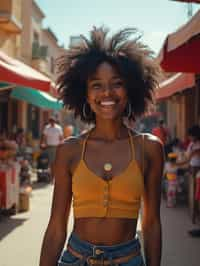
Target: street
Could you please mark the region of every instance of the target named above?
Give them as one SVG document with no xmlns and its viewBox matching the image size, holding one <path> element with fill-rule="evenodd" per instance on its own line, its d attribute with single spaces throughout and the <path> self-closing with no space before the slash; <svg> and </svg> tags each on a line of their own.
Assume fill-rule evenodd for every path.
<svg viewBox="0 0 200 266">
<path fill-rule="evenodd" d="M 34 184 L 31 198 L 30 211 L 28 212 L 18 214 L 9 218 L 1 217 L 0 224 L 0 266 L 35 266 L 39 264 L 39 257 L 42 239 L 48 220 L 49 216 L 52 192 L 53 185 Z M 199 266 L 200 260 L 200 251 L 199 253 L 200 242 L 199 238 L 195 239 L 188 236 L 187 231 L 193 227 L 188 215 L 186 207 L 180 207 L 173 209 L 167 209 L 163 201 L 161 211 L 163 227 L 163 249 L 162 266 Z M 72 216 L 69 225 L 69 232 L 72 227 Z"/>
</svg>

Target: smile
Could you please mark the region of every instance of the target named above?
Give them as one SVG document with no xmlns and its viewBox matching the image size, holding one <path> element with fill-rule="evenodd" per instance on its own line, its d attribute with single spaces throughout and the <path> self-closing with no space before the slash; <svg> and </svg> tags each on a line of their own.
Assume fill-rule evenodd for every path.
<svg viewBox="0 0 200 266">
<path fill-rule="evenodd" d="M 115 105 L 117 103 L 114 101 L 101 101 L 100 104 L 102 106 L 108 107 L 111 106 Z"/>
</svg>

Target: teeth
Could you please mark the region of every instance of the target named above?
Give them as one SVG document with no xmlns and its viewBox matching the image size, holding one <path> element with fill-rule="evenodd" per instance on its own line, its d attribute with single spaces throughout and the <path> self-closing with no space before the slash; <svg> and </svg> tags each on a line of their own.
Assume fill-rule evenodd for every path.
<svg viewBox="0 0 200 266">
<path fill-rule="evenodd" d="M 102 104 L 101 105 L 107 106 L 111 105 L 114 105 L 116 103 L 113 101 L 105 101 L 100 103 Z"/>
</svg>

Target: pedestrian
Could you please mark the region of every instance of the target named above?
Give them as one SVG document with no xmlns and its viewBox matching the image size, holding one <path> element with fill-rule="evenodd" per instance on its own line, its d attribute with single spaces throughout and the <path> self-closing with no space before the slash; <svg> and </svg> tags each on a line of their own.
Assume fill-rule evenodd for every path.
<svg viewBox="0 0 200 266">
<path fill-rule="evenodd" d="M 163 118 L 162 120 L 161 118 L 158 122 L 158 125 L 152 129 L 152 134 L 158 137 L 162 142 L 164 146 L 165 147 L 166 147 L 169 141 L 170 137 L 169 130 L 165 127 L 164 122 Z"/>
<path fill-rule="evenodd" d="M 140 243 L 136 235 L 136 229 L 141 201 L 143 199 L 143 208 L 142 223 L 146 266 L 160 266 L 161 254 L 161 236 L 160 203 L 161 179 L 163 168 L 163 151 L 161 142 L 155 137 L 149 134 L 139 134 L 123 125 L 123 117 L 132 119 L 143 114 L 152 98 L 153 89 L 157 86 L 159 70 L 152 57 L 147 47 L 140 42 L 137 36 L 134 40 L 129 40 L 129 36 L 133 33 L 137 34 L 136 29 L 124 29 L 110 38 L 107 31 L 104 27 L 98 28 L 93 27 L 90 39 L 82 36 L 79 44 L 68 49 L 65 57 L 60 62 L 60 75 L 58 80 L 59 92 L 66 108 L 73 110 L 76 116 L 80 116 L 82 121 L 94 124 L 93 128 L 86 133 L 70 139 L 58 147 L 56 159 L 55 176 L 55 186 L 51 216 L 43 241 L 40 262 L 40 266 L 89 265 L 120 265 L 124 266 L 145 265 L 140 248 Z M 74 226 L 66 247 L 61 255 L 67 235 L 66 231 L 72 199 L 73 197 Z"/>
<path fill-rule="evenodd" d="M 193 125 L 192 127 L 188 129 L 188 134 L 190 141 L 190 142 L 187 148 L 186 154 L 189 161 L 190 171 L 192 176 L 195 180 L 194 179 L 195 185 L 195 200 L 194 204 L 195 208 L 195 217 L 197 214 L 199 215 L 200 206 L 199 201 L 200 203 L 200 197 L 198 191 L 200 190 L 199 185 L 200 185 L 198 175 L 199 177 L 198 173 L 200 170 L 200 126 L 196 125 Z M 188 231 L 189 234 L 193 237 L 200 237 L 200 228 L 196 228 Z"/>
<path fill-rule="evenodd" d="M 64 138 L 69 138 L 67 137 L 73 136 L 74 130 L 74 126 L 70 124 L 69 124 L 65 126 L 64 129 Z"/>
<path fill-rule="evenodd" d="M 45 149 L 45 151 L 48 155 L 49 162 L 51 170 L 51 177 L 53 181 L 54 175 L 54 169 L 55 165 L 54 164 L 57 146 L 63 141 L 63 131 L 61 126 L 56 123 L 56 119 L 53 115 L 49 118 L 49 122 L 44 128 L 41 139 L 41 148 L 44 149 Z"/>
<path fill-rule="evenodd" d="M 195 175 L 200 168 L 200 127 L 197 125 L 195 125 L 188 129 L 188 134 L 190 141 L 190 142 L 187 148 L 186 153 L 189 163 L 192 174 Z"/>
<path fill-rule="evenodd" d="M 178 186 L 177 173 L 178 167 L 176 163 L 177 158 L 177 154 L 175 153 L 169 153 L 167 162 L 165 164 L 164 173 L 166 177 L 167 183 L 167 189 L 166 193 L 167 198 L 167 202 L 166 206 L 169 208 L 177 206 L 176 205 L 176 197 Z"/>
</svg>

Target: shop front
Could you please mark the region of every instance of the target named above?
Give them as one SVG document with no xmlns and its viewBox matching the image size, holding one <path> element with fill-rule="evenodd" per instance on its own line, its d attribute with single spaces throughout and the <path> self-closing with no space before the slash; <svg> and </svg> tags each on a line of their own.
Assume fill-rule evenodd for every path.
<svg viewBox="0 0 200 266">
<path fill-rule="evenodd" d="M 28 202 L 31 189 L 31 182 L 30 178 L 29 165 L 31 166 L 35 144 L 32 140 L 39 139 L 40 133 L 42 110 L 46 113 L 52 110 L 59 110 L 62 108 L 62 104 L 49 94 L 51 90 L 51 80 L 40 73 L 19 61 L 11 58 L 1 52 L 0 53 L 0 211 L 7 211 L 28 210 L 29 206 Z M 31 159 L 27 158 L 27 151 L 31 151 Z"/>
<path fill-rule="evenodd" d="M 193 125 L 194 121 L 194 104 L 190 104 L 195 102 L 195 85 L 196 87 L 195 79 L 195 75 L 190 73 L 177 73 L 161 83 L 156 93 L 156 96 L 158 103 L 166 102 L 167 110 L 167 116 L 166 118 L 168 126 L 172 135 L 177 137 L 183 140 L 186 138 L 187 130 L 189 127 Z"/>
<path fill-rule="evenodd" d="M 176 75 L 193 75 L 194 84 L 188 84 L 185 79 L 186 86 L 177 86 L 177 90 L 172 89 L 175 82 L 164 91 L 167 92 L 171 92 L 165 97 L 160 97 L 163 93 L 162 88 L 158 92 L 158 100 L 165 100 L 173 102 L 176 110 L 176 130 L 177 136 L 183 139 L 187 136 L 187 129 L 195 124 L 200 125 L 200 83 L 199 79 L 200 67 L 200 55 L 199 51 L 200 43 L 200 9 L 190 20 L 176 31 L 168 35 L 161 49 L 157 59 L 164 71 L 171 73 L 178 72 Z M 200 200 L 195 197 L 195 193 L 199 186 L 198 183 L 198 175 L 190 173 L 188 181 L 188 205 L 193 223 L 196 219 L 196 218 L 200 212 L 200 208 L 196 208 Z M 186 2 L 200 2 L 198 1 L 191 1 L 187 0 Z M 180 71 L 183 74 L 179 74 Z"/>
</svg>

